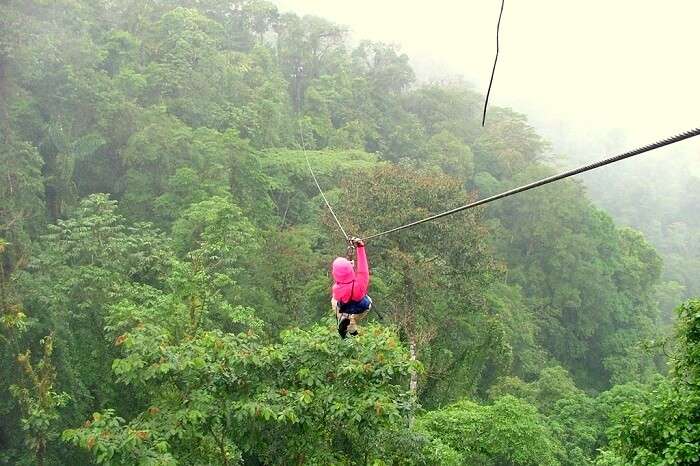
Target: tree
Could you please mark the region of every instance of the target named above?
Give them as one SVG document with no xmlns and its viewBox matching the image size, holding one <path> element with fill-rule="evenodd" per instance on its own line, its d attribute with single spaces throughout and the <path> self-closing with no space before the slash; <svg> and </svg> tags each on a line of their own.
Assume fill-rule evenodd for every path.
<svg viewBox="0 0 700 466">
<path fill-rule="evenodd" d="M 339 340 L 329 310 L 329 262 L 345 252 L 345 242 L 309 174 L 307 157 L 336 213 L 351 235 L 366 236 L 551 174 L 548 145 L 520 113 L 493 107 L 488 128 L 479 126 L 483 97 L 459 79 L 418 85 L 408 59 L 396 46 L 372 42 L 349 43 L 346 28 L 317 17 L 281 13 L 265 0 L 7 0 L 0 2 L 0 288 L 0 380 L 0 394 L 14 386 L 17 397 L 0 396 L 0 464 L 183 464 L 533 464 L 591 464 L 601 448 L 600 462 L 642 461 L 663 456 L 693 462 L 695 390 L 691 389 L 692 371 L 676 369 L 665 383 L 655 377 L 673 340 L 662 335 L 657 300 L 661 297 L 667 310 L 700 283 L 694 178 L 664 176 L 667 171 L 640 169 L 623 193 L 611 190 L 620 206 L 601 196 L 618 219 L 644 230 L 667 260 L 661 289 L 659 256 L 638 232 L 620 227 L 592 204 L 579 183 L 564 182 L 368 241 L 375 308 L 356 340 Z M 657 431 L 635 415 L 641 405 L 646 419 L 660 420 Z M 45 336 L 53 349 L 41 356 Z M 54 435 L 66 429 L 62 443 Z"/>
<path fill-rule="evenodd" d="M 4 168 L 4 172 L 0 179 L 0 236 L 4 241 L 3 250 L 0 254 L 0 306 L 5 307 L 8 293 L 9 278 L 16 268 L 21 268 L 27 263 L 31 242 L 31 237 L 37 234 L 43 222 L 43 185 L 41 179 L 41 159 L 36 149 L 28 143 L 9 142 L 0 144 L 0 163 Z"/>
<path fill-rule="evenodd" d="M 401 54 L 395 46 L 374 42 L 364 41 L 352 52 L 353 63 L 360 74 L 365 74 L 376 96 L 391 94 L 396 95 L 407 89 L 410 84 L 415 80 L 415 75 L 408 63 L 409 59 L 406 54 Z"/>
<path fill-rule="evenodd" d="M 344 55 L 344 42 L 346 34 L 345 28 L 331 23 L 321 18 L 310 16 L 299 17 L 293 14 L 288 13 L 281 16 L 275 26 L 277 37 L 276 51 L 283 76 L 289 81 L 289 94 L 294 105 L 294 109 L 298 113 L 302 110 L 301 106 L 305 99 L 305 93 L 310 81 L 326 74 L 331 74 L 336 68 L 340 57 Z"/>
<path fill-rule="evenodd" d="M 122 205 L 131 218 L 154 221 L 165 229 L 185 209 L 192 203 L 200 202 L 212 196 L 225 197 L 230 195 L 240 204 L 246 206 L 246 213 L 255 215 L 254 220 L 269 221 L 270 212 L 266 189 L 268 182 L 259 169 L 257 159 L 247 141 L 241 139 L 232 131 L 220 132 L 205 128 L 193 130 L 177 119 L 166 114 L 160 109 L 155 109 L 143 116 L 145 126 L 133 135 L 123 153 L 123 162 L 127 172 L 121 183 L 123 191 Z"/>
<path fill-rule="evenodd" d="M 113 363 L 114 372 L 120 382 L 136 388 L 146 396 L 147 408 L 127 422 L 108 411 L 97 414 L 81 428 L 65 431 L 64 438 L 94 453 L 99 464 L 110 464 L 150 460 L 165 463 L 193 456 L 211 464 L 234 464 L 242 457 L 256 458 L 269 464 L 288 464 L 292 462 L 333 462 L 361 458 L 365 443 L 385 427 L 399 424 L 414 407 L 402 380 L 413 366 L 393 331 L 373 326 L 359 339 L 338 344 L 337 335 L 332 325 L 317 325 L 307 330 L 292 329 L 283 333 L 280 342 L 265 344 L 259 332 L 261 323 L 249 309 L 229 304 L 217 290 L 220 283 L 204 271 L 197 271 L 195 263 L 183 263 L 174 269 L 169 281 L 172 292 L 140 287 L 128 298 L 113 307 L 109 319 L 110 338 L 123 352 Z M 224 316 L 229 321 L 230 333 L 223 332 L 213 325 L 213 316 Z"/>
<path fill-rule="evenodd" d="M 53 349 L 53 336 L 49 335 L 41 340 L 43 351 L 42 357 L 35 367 L 31 360 L 31 351 L 29 350 L 17 356 L 17 361 L 21 366 L 27 379 L 21 386 L 15 385 L 10 386 L 10 391 L 23 408 L 23 416 L 21 420 L 22 429 L 25 433 L 25 443 L 38 466 L 45 465 L 48 445 L 59 436 L 56 430 L 56 421 L 60 418 L 59 409 L 64 406 L 71 398 L 65 393 L 59 393 L 55 391 L 56 372 L 51 360 Z"/>
<path fill-rule="evenodd" d="M 446 131 L 441 131 L 430 138 L 426 147 L 427 157 L 427 163 L 439 166 L 443 172 L 465 182 L 470 181 L 473 175 L 474 166 L 473 155 L 469 147 L 452 134 Z"/>
<path fill-rule="evenodd" d="M 205 273 L 220 282 L 221 290 L 231 299 L 237 301 L 240 294 L 238 282 L 247 275 L 245 264 L 252 262 L 254 255 L 260 251 L 261 244 L 256 238 L 257 230 L 234 204 L 228 198 L 213 197 L 198 203 L 192 204 L 173 225 L 172 230 L 174 248 L 176 252 L 192 261 L 194 267 L 201 273 Z"/>
<path fill-rule="evenodd" d="M 677 346 L 673 359 L 673 368 L 671 379 L 661 384 L 652 391 L 648 400 L 643 404 L 637 404 L 627 407 L 624 418 L 619 419 L 612 429 L 610 446 L 602 457 L 599 464 L 697 464 L 700 458 L 700 300 L 691 300 L 678 307 L 678 322 L 676 330 Z"/>
<path fill-rule="evenodd" d="M 155 285 L 169 272 L 171 252 L 160 233 L 147 224 L 127 225 L 124 218 L 117 212 L 117 204 L 105 195 L 94 195 L 84 200 L 72 216 L 51 226 L 48 233 L 42 237 L 27 270 L 16 276 L 18 292 L 22 297 L 22 310 L 30 324 L 23 341 L 32 343 L 48 333 L 53 332 L 56 350 L 54 364 L 57 371 L 57 385 L 72 396 L 71 414 L 83 412 L 114 400 L 119 407 L 134 405 L 117 386 L 103 383 L 110 375 L 109 361 L 114 358 L 115 348 L 105 341 L 105 320 L 108 306 L 120 299 L 127 286 L 136 283 Z M 137 395 L 130 392 L 127 397 Z"/>
<path fill-rule="evenodd" d="M 509 263 L 509 279 L 521 286 L 539 322 L 541 344 L 572 373 L 576 381 L 582 385 L 593 384 L 601 389 L 631 376 L 648 377 L 653 370 L 653 360 L 636 350 L 643 340 L 654 338 L 653 324 L 660 317 L 651 289 L 659 282 L 659 257 L 637 233 L 617 230 L 609 216 L 589 205 L 579 186 L 573 183 L 563 182 L 490 205 L 489 214 L 499 220 L 495 247 Z M 514 178 L 520 182 L 539 178 L 550 171 L 532 167 L 530 172 Z"/>
<path fill-rule="evenodd" d="M 451 133 L 464 143 L 471 145 L 482 131 L 480 123 L 480 113 L 483 97 L 469 88 L 467 84 L 459 82 L 435 84 L 422 86 L 414 90 L 405 97 L 404 104 L 406 109 L 417 116 L 425 129 L 427 135 L 432 136 L 444 131 Z"/>
<path fill-rule="evenodd" d="M 493 405 L 482 406 L 467 400 L 462 401 L 441 409 L 430 412 L 418 419 L 417 428 L 423 430 L 458 452 L 463 456 L 465 464 L 497 465 L 501 464 L 520 465 L 558 465 L 557 455 L 561 447 L 554 438 L 544 419 L 538 413 L 534 406 L 511 396 L 505 396 L 495 401 Z"/>
<path fill-rule="evenodd" d="M 510 364 L 510 349 L 504 340 L 502 323 L 485 309 L 484 291 L 494 280 L 498 272 L 484 239 L 486 229 L 479 221 L 479 213 L 471 211 L 458 218 L 427 223 L 371 242 L 368 248 L 375 286 L 381 286 L 376 304 L 387 319 L 397 324 L 408 342 L 427 366 L 425 396 L 443 400 L 473 392 Z M 362 174 L 342 183 L 343 215 L 345 228 L 353 234 L 367 235 L 421 218 L 447 207 L 465 203 L 467 197 L 457 180 L 430 172 L 422 172 L 394 166 L 386 166 Z M 335 224 L 328 214 L 324 216 L 329 229 Z"/>
</svg>

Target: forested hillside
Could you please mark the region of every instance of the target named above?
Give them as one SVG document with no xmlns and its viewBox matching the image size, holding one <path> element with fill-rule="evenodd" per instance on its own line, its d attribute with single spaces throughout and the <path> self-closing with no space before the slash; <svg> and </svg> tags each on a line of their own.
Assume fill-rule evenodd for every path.
<svg viewBox="0 0 700 466">
<path fill-rule="evenodd" d="M 582 177 L 594 201 L 612 215 L 616 222 L 642 231 L 657 250 L 664 261 L 659 297 L 665 320 L 671 318 L 673 309 L 681 299 L 686 299 L 700 294 L 700 250 L 697 246 L 700 240 L 700 166 L 697 149 L 691 145 L 681 146 L 627 163 L 619 165 L 615 170 L 605 170 Z M 592 154 L 611 153 L 635 144 L 615 130 L 601 135 L 596 134 L 589 136 L 585 145 L 572 141 L 572 134 L 553 130 L 552 135 L 560 149 L 564 149 L 571 163 L 580 164 L 589 161 Z"/>
<path fill-rule="evenodd" d="M 554 173 L 545 157 L 547 144 L 518 112 L 493 106 L 486 127 L 479 122 L 483 97 L 462 83 L 418 85 L 406 56 L 393 46 L 367 41 L 351 47 L 346 29 L 319 18 L 282 13 L 262 0 L 7 0 L 0 3 L 0 414 L 0 464 L 219 464 L 409 464 L 546 465 L 696 464 L 700 457 L 700 301 L 678 302 L 676 329 L 663 332 L 659 301 L 662 259 L 639 231 L 617 227 L 608 214 L 592 205 L 579 181 L 565 181 L 367 243 L 374 307 L 356 338 L 340 339 L 330 304 L 330 261 L 345 253 L 345 243 L 309 175 L 304 149 L 345 229 L 362 237 Z"/>
</svg>

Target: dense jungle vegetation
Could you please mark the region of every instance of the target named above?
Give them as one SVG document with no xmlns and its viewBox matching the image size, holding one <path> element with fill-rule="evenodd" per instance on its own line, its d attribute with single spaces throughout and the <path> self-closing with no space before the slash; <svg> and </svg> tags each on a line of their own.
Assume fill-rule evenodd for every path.
<svg viewBox="0 0 700 466">
<path fill-rule="evenodd" d="M 566 181 L 368 243 L 375 309 L 357 338 L 339 339 L 329 303 L 329 263 L 346 248 L 308 174 L 300 141 L 347 230 L 363 236 L 551 174 L 546 142 L 529 125 L 525 116 L 505 108 L 491 107 L 486 127 L 479 124 L 483 96 L 461 82 L 418 84 L 406 56 L 393 46 L 369 41 L 352 45 L 344 28 L 320 18 L 283 13 L 262 0 L 2 0 L 0 12 L 0 464 L 225 465 L 321 464 L 370 465 L 548 465 L 697 464 L 700 460 L 700 300 L 677 301 L 673 320 L 659 310 L 677 285 L 662 278 L 662 258 L 639 231 L 616 225 L 607 213 L 593 205 L 580 182 Z M 698 183 L 688 204 L 678 209 L 697 209 Z M 697 277 L 697 270 L 678 270 L 677 275 Z M 700 231 L 697 215 L 686 225 Z"/>
<path fill-rule="evenodd" d="M 669 322 L 673 315 L 673 310 L 680 301 L 700 295 L 700 232 L 700 164 L 697 157 L 698 151 L 690 146 L 676 146 L 663 154 L 659 153 L 616 166 L 614 170 L 601 170 L 581 177 L 593 201 L 611 214 L 617 224 L 629 226 L 642 232 L 663 258 L 662 283 L 658 290 L 659 299 L 665 322 Z M 584 146 L 572 139 L 572 135 L 552 131 L 550 137 L 557 141 L 557 145 L 574 165 L 581 165 L 591 160 L 591 154 L 613 153 L 623 147 L 633 147 L 636 143 L 617 131 L 596 135 L 590 138 L 591 143 Z"/>
</svg>

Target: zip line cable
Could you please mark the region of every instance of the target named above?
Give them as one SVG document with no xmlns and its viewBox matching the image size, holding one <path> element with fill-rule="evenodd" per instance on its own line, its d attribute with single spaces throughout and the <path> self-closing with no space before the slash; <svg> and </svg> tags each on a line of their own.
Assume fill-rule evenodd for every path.
<svg viewBox="0 0 700 466">
<path fill-rule="evenodd" d="M 500 30 L 501 18 L 503 13 L 504 5 L 505 0 L 502 0 L 502 2 L 497 25 L 496 38 L 496 53 L 495 57 L 492 71 L 483 109 L 482 124 L 482 128 L 485 124 L 485 121 L 489 98 L 494 77 L 499 53 L 499 34 Z"/>
<path fill-rule="evenodd" d="M 299 122 L 299 130 L 300 138 L 302 149 L 306 162 L 308 168 L 316 185 L 317 188 L 336 223 L 344 236 L 346 241 L 349 241 L 350 239 L 332 208 L 323 191 L 319 183 L 310 163 L 305 146 L 303 135 L 303 131 L 300 119 Z"/>
<path fill-rule="evenodd" d="M 379 237 L 447 216 L 497 200 L 566 178 L 604 166 L 647 152 L 691 138 L 700 135 L 700 128 L 696 128 L 653 143 L 616 156 L 611 157 L 561 173 L 485 198 L 438 214 L 375 234 L 363 238 L 363 242 Z"/>
</svg>

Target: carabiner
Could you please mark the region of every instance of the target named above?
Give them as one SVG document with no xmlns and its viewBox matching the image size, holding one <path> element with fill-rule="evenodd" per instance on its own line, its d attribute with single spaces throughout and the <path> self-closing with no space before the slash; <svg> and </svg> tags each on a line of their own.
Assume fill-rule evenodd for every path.
<svg viewBox="0 0 700 466">
<path fill-rule="evenodd" d="M 346 250 L 346 259 L 350 260 L 354 260 L 355 258 L 355 254 L 356 248 L 354 244 L 351 240 L 346 241 L 348 244 Z"/>
</svg>

